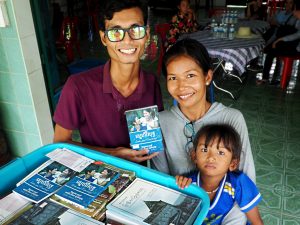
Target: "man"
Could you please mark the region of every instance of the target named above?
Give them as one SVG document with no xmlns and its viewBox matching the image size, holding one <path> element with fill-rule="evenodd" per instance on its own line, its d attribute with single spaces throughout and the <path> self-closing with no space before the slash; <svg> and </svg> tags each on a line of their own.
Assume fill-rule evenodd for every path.
<svg viewBox="0 0 300 225">
<path fill-rule="evenodd" d="M 295 9 L 293 12 L 293 16 L 286 22 L 284 26 L 279 27 L 273 39 L 272 38 L 265 44 L 267 45 L 265 48 L 266 58 L 264 64 L 263 72 L 263 76 L 262 80 L 258 80 L 255 82 L 259 85 L 267 83 L 269 79 L 269 75 L 272 64 L 274 58 L 278 56 L 296 56 L 300 55 L 300 18 L 299 14 L 300 10 L 300 1 L 295 1 Z"/>
<path fill-rule="evenodd" d="M 150 34 L 149 27 L 145 26 L 145 21 L 147 21 L 147 15 L 142 6 L 139 0 L 107 0 L 102 9 L 100 25 L 100 36 L 102 44 L 106 46 L 110 59 L 105 65 L 69 78 L 65 85 L 54 115 L 54 120 L 56 123 L 54 137 L 54 142 L 69 142 L 139 163 L 154 157 L 157 153 L 149 155 L 146 149 L 138 151 L 133 150 L 129 148 L 129 136 L 124 112 L 127 110 L 154 105 L 158 105 L 159 110 L 163 110 L 162 99 L 159 84 L 154 76 L 146 73 L 140 69 L 140 63 L 139 59 L 143 53 L 145 44 Z M 82 140 L 82 143 L 72 141 L 72 135 L 73 131 L 78 129 Z"/>
</svg>

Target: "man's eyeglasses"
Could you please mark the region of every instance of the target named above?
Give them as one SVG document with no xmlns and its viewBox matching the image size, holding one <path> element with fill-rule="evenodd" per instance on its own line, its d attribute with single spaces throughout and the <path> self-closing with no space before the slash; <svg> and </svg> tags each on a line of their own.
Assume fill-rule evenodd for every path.
<svg viewBox="0 0 300 225">
<path fill-rule="evenodd" d="M 185 151 L 188 153 L 190 153 L 191 149 L 192 151 L 194 147 L 193 145 L 193 141 L 195 134 L 195 132 L 193 122 L 188 122 L 190 123 L 186 123 L 186 125 L 184 127 L 184 131 L 183 131 L 185 136 L 186 136 L 188 141 L 187 142 L 185 146 Z"/>
<path fill-rule="evenodd" d="M 138 40 L 144 38 L 146 34 L 146 30 L 147 26 L 133 26 L 131 27 L 126 29 L 124 28 L 113 28 L 105 30 L 105 34 L 111 42 L 119 42 L 123 40 L 125 36 L 126 31 L 132 40 Z"/>
</svg>

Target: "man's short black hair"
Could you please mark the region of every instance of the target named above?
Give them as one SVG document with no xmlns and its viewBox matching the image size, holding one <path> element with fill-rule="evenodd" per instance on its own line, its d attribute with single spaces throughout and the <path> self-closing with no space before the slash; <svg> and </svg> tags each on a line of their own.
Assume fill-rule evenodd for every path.
<svg viewBox="0 0 300 225">
<path fill-rule="evenodd" d="M 148 13 L 146 8 L 144 4 L 139 0 L 105 0 L 102 8 L 100 14 L 100 19 L 99 26 L 100 30 L 104 31 L 105 29 L 105 20 L 111 20 L 113 17 L 114 13 L 119 12 L 125 9 L 129 9 L 134 8 L 136 7 L 141 9 L 143 13 L 144 21 L 144 25 L 147 21 L 148 17 Z"/>
</svg>

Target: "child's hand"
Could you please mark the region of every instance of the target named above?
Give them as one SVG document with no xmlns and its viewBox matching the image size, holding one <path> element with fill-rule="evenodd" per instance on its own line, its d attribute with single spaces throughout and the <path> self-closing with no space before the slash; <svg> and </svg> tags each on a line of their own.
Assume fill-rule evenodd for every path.
<svg viewBox="0 0 300 225">
<path fill-rule="evenodd" d="M 189 178 L 182 176 L 177 175 L 176 178 L 176 182 L 179 188 L 182 189 L 186 188 L 187 187 L 192 183 L 192 179 L 190 178 Z"/>
</svg>

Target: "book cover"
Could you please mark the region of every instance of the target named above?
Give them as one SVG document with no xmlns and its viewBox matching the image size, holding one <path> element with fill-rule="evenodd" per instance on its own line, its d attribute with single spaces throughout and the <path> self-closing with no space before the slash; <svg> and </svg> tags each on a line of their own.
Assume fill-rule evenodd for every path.
<svg viewBox="0 0 300 225">
<path fill-rule="evenodd" d="M 56 202 L 56 203 L 64 206 L 77 212 L 84 214 L 89 217 L 96 219 L 96 218 L 100 212 L 104 209 L 107 203 L 108 202 L 104 199 L 100 197 L 97 197 L 88 207 L 84 208 L 78 206 L 55 195 L 50 196 L 50 200 Z"/>
<path fill-rule="evenodd" d="M 133 150 L 138 150 L 145 149 L 145 148 L 149 150 L 149 154 L 159 151 L 163 151 L 164 149 L 161 130 L 159 122 L 159 117 L 157 105 L 153 106 L 142 108 L 125 111 L 128 129 L 130 140 L 130 144 Z"/>
<path fill-rule="evenodd" d="M 30 173 L 16 184 L 16 186 L 18 186 L 23 183 L 30 178 L 35 175 L 40 171 L 41 171 L 55 161 L 52 160 L 50 159 L 46 161 L 36 168 Z"/>
<path fill-rule="evenodd" d="M 22 183 L 12 191 L 31 201 L 35 203 L 39 203 L 40 202 L 55 192 L 63 185 L 73 177 L 75 176 L 76 172 L 60 163 L 56 162 L 53 162 L 48 165 L 35 173 Z"/>
<path fill-rule="evenodd" d="M 53 224 L 68 225 L 72 224 L 73 225 L 102 225 L 103 223 L 87 217 L 83 215 L 48 200 L 47 200 L 37 204 L 33 205 L 31 208 L 24 212 L 16 218 L 9 224 L 14 225 L 48 225 Z"/>
<path fill-rule="evenodd" d="M 103 192 L 107 189 L 107 187 L 119 177 L 119 172 L 113 170 L 107 167 L 105 163 L 98 163 L 100 162 L 91 164 L 76 176 L 68 182 L 60 189 L 55 193 L 55 195 L 67 201 L 80 207 L 86 208 Z"/>
<path fill-rule="evenodd" d="M 33 203 L 31 203 L 31 202 L 14 193 L 10 193 L 10 194 L 1 199 L 0 200 L 0 224 L 4 224 L 7 220 L 8 221 L 14 216 Z"/>
<path fill-rule="evenodd" d="M 197 216 L 200 209 L 201 199 L 193 197 L 163 186 L 138 178 L 136 178 L 129 186 L 107 205 L 107 218 L 110 219 L 115 220 L 124 224 L 139 224 L 137 225 L 146 224 L 158 224 L 162 225 L 166 224 L 183 225 L 192 224 Z"/>
<path fill-rule="evenodd" d="M 80 172 L 89 165 L 94 162 L 94 160 L 84 156 L 80 154 L 65 148 L 58 148 L 54 150 L 45 155 L 54 161 L 58 162 L 70 168 L 75 171 Z"/>
</svg>

